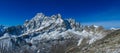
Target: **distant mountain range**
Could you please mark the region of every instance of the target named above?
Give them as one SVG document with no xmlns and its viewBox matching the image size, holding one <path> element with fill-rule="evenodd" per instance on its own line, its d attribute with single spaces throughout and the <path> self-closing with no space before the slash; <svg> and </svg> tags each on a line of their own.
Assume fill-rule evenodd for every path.
<svg viewBox="0 0 120 53">
<path fill-rule="evenodd" d="M 74 19 L 65 19 L 67 20 L 62 19 L 61 15 L 59 14 L 50 16 L 46 16 L 42 13 L 37 13 L 37 15 L 30 20 L 26 20 L 24 24 L 22 25 L 6 27 L 1 25 L 0 28 L 0 53 L 115 53 L 113 52 L 119 53 L 120 51 L 120 47 L 119 43 L 120 37 L 119 39 L 120 34 L 120 30 L 118 29 L 113 28 L 108 30 L 101 26 L 92 25 L 90 26 L 84 26 L 77 22 L 76 23 Z"/>
</svg>

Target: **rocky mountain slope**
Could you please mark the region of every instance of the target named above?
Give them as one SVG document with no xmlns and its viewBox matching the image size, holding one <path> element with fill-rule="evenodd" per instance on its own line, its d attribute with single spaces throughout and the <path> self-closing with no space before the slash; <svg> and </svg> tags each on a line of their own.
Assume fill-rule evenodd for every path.
<svg viewBox="0 0 120 53">
<path fill-rule="evenodd" d="M 94 53 L 92 52 L 97 53 L 102 53 L 100 52 L 105 53 L 120 53 L 120 30 L 116 30 L 112 32 L 102 39 L 86 47 L 87 46 L 83 47 L 87 49 L 83 50 L 86 52 L 84 53 L 90 53 L 88 52 Z M 79 52 L 84 52 L 82 50 Z"/>
<path fill-rule="evenodd" d="M 84 26 L 72 19 L 65 19 L 67 20 L 62 19 L 62 18 L 60 14 L 49 16 L 51 17 L 43 15 L 42 13 L 38 13 L 37 15 L 30 20 L 26 20 L 24 24 L 22 25 L 8 27 L 0 26 L 0 53 L 85 53 L 94 53 L 101 52 L 105 50 L 107 52 L 105 53 L 112 51 L 110 50 L 109 49 L 109 45 L 113 47 L 115 47 L 116 46 L 110 45 L 110 43 L 113 44 L 119 40 L 116 40 L 120 38 L 116 37 L 113 36 L 119 36 L 119 34 L 117 34 L 119 30 L 107 30 L 105 29 L 101 26 L 97 26 L 93 25 L 89 26 Z M 106 41 L 107 41 L 106 43 L 102 43 Z M 111 41 L 111 40 L 114 42 L 108 42 Z M 108 46 L 104 45 L 107 44 L 108 44 Z M 114 50 L 117 51 L 119 50 Z M 107 50 L 106 48 L 107 46 Z M 112 36 L 114 37 L 111 37 Z M 102 47 L 103 46 L 105 47 Z M 107 51 L 108 50 L 110 51 Z"/>
</svg>

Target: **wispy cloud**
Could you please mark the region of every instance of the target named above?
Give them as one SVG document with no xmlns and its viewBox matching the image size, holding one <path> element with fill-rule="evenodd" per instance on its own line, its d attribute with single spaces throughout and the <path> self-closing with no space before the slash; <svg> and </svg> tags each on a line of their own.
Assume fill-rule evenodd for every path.
<svg viewBox="0 0 120 53">
<path fill-rule="evenodd" d="M 80 24 L 87 25 L 93 25 L 104 26 L 106 28 L 112 28 L 110 27 L 120 28 L 120 21 L 105 21 L 101 22 L 88 22 L 82 23 Z"/>
</svg>

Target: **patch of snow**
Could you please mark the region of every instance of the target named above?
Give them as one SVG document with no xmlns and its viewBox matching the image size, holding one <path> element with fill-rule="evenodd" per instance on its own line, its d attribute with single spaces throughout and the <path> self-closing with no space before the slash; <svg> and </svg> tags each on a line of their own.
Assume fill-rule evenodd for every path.
<svg viewBox="0 0 120 53">
<path fill-rule="evenodd" d="M 98 28 L 100 26 L 94 25 L 92 25 L 96 28 Z"/>
<path fill-rule="evenodd" d="M 83 38 L 81 38 L 78 42 L 77 46 L 81 46 L 80 45 L 83 40 Z"/>
<path fill-rule="evenodd" d="M 119 30 L 120 28 L 116 28 L 112 27 L 111 30 Z"/>
</svg>

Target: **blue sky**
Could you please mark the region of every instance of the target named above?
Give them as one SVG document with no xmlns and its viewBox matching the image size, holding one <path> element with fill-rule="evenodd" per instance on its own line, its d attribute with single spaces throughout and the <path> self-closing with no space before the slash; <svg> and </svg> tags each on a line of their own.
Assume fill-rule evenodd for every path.
<svg viewBox="0 0 120 53">
<path fill-rule="evenodd" d="M 78 22 L 82 23 L 84 25 L 89 25 L 93 24 L 98 25 L 102 25 L 107 28 L 114 27 L 120 27 L 120 0 L 0 0 L 0 24 L 8 26 L 16 25 L 20 24 L 22 25 L 26 19 L 30 19 L 36 15 L 36 13 L 42 12 L 43 13 L 48 16 L 50 16 L 54 14 L 60 13 L 61 14 L 63 18 L 67 19 L 68 18 L 72 18 L 76 20 Z"/>
</svg>

